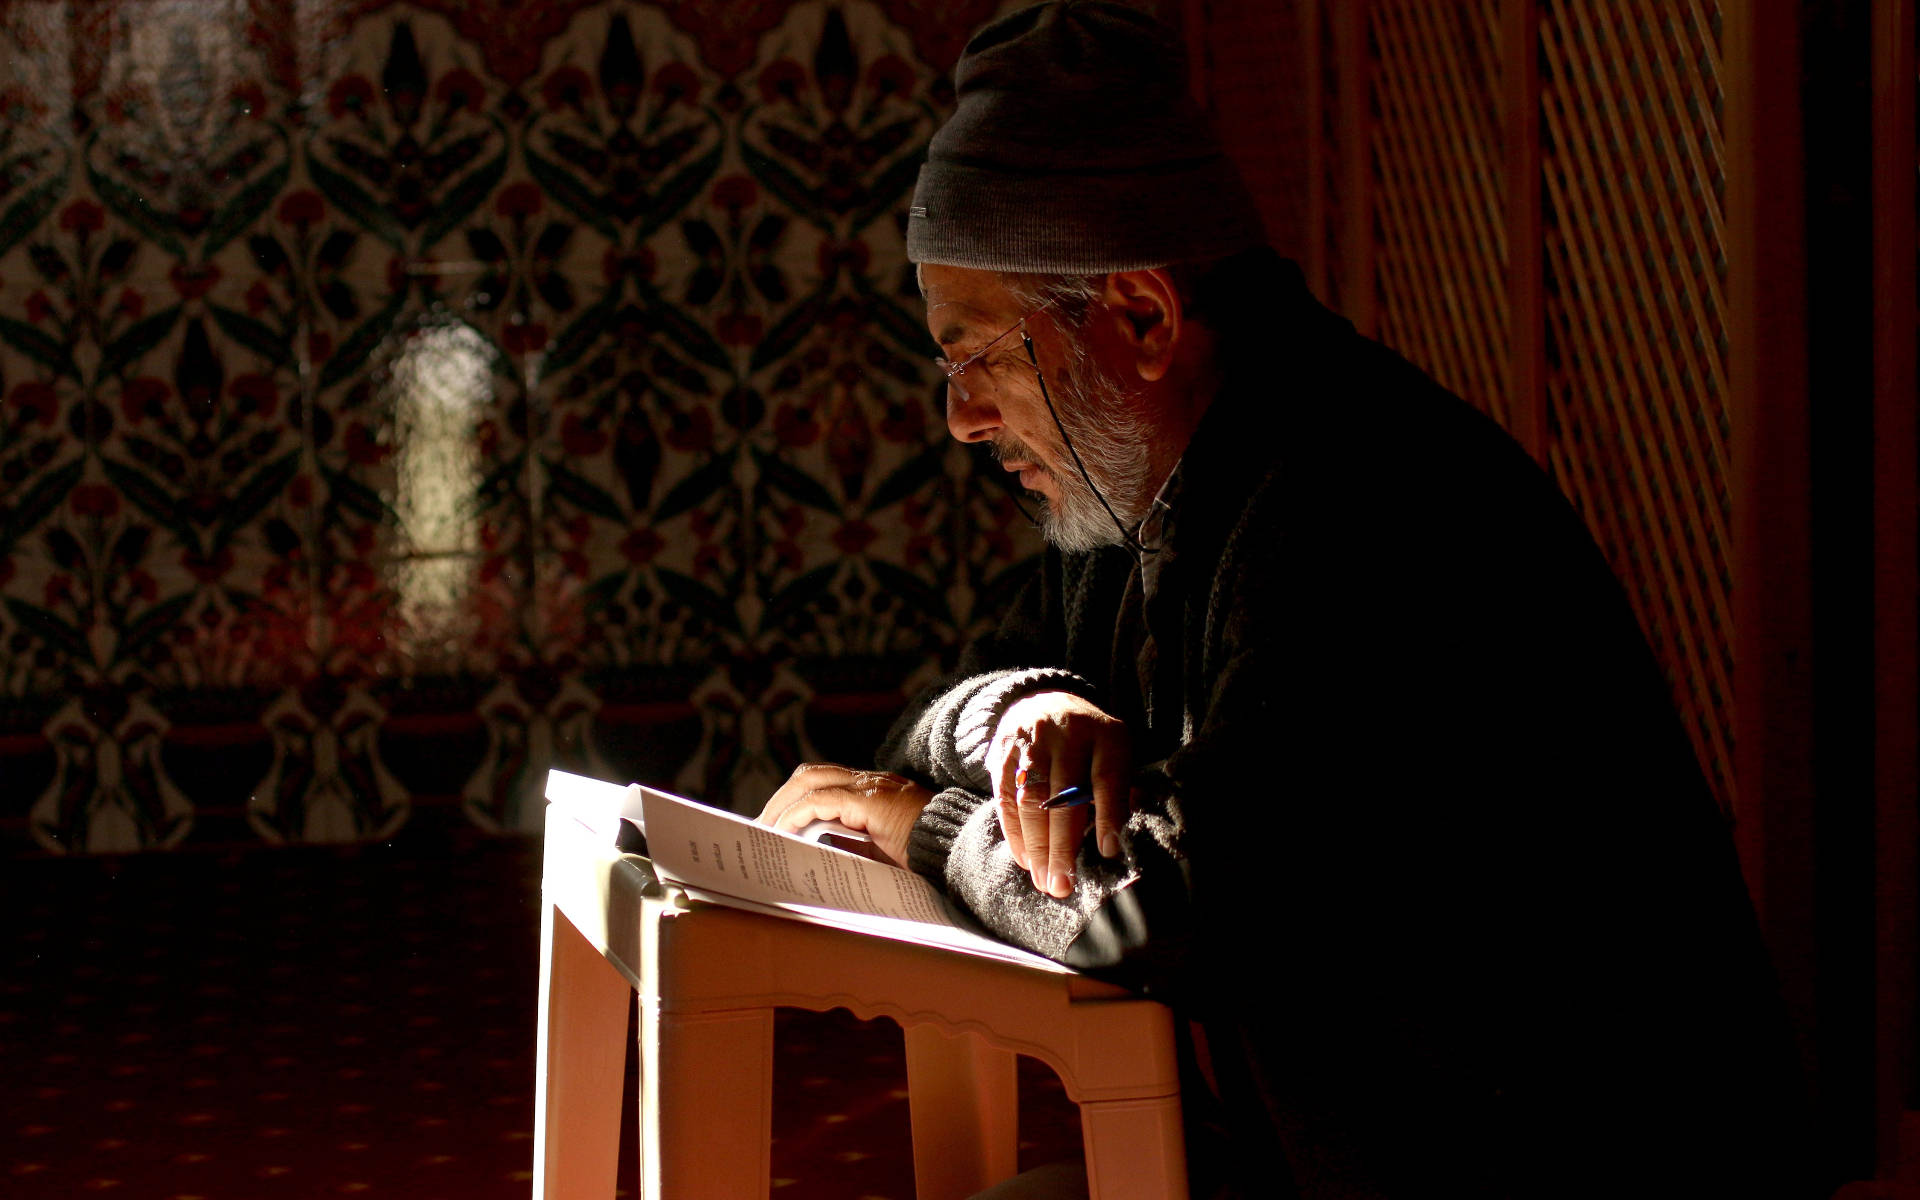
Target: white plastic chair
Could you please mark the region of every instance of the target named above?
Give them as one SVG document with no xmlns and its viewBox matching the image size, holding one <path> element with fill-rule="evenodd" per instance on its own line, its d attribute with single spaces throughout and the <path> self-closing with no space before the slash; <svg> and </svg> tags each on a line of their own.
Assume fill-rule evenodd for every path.
<svg viewBox="0 0 1920 1200">
<path fill-rule="evenodd" d="M 641 1188 L 647 1200 L 762 1200 L 769 1195 L 774 1008 L 781 1005 L 817 1010 L 844 1007 L 863 1018 L 889 1016 L 904 1029 L 916 1185 L 920 1200 L 957 1200 L 1016 1173 L 1016 1054 L 1029 1054 L 1051 1065 L 1080 1109 L 1091 1196 L 1099 1200 L 1164 1200 L 1186 1196 L 1186 1170 L 1171 1015 L 1165 1007 L 1095 980 L 690 901 L 563 812 L 548 812 L 544 868 L 534 1187 L 536 1200 L 609 1200 L 615 1189 L 629 989 L 639 992 Z"/>
</svg>

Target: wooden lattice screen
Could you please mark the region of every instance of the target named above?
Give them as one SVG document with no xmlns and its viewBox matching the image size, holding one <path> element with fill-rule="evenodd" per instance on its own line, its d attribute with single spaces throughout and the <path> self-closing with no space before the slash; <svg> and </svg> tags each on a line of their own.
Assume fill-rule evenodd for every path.
<svg viewBox="0 0 1920 1200">
<path fill-rule="evenodd" d="M 1377 333 L 1461 395 L 1503 420 L 1507 411 L 1509 324 L 1506 278 L 1508 259 L 1502 164 L 1499 16 L 1497 3 L 1446 5 L 1400 2 L 1375 4 L 1370 15 L 1375 60 L 1371 74 L 1375 120 L 1372 145 Z"/>
<path fill-rule="evenodd" d="M 1728 527 L 1730 520 L 1725 308 L 1724 185 L 1717 5 L 1640 0 L 1633 3 L 1543 5 L 1540 28 L 1549 418 L 1548 455 L 1554 474 L 1582 510 L 1632 594 L 1640 619 L 1673 684 L 1700 759 L 1725 804 L 1731 801 L 1732 634 Z"/>
<path fill-rule="evenodd" d="M 1313 5 L 1318 62 L 1311 104 L 1319 110 L 1308 243 L 1317 257 L 1308 272 L 1332 304 L 1508 426 L 1545 464 L 1582 514 L 1622 580 L 1670 681 L 1704 771 L 1728 810 L 1734 795 L 1726 305 L 1725 192 L 1720 12 L 1711 0 L 1501 0 L 1451 4 L 1420 0 Z"/>
</svg>

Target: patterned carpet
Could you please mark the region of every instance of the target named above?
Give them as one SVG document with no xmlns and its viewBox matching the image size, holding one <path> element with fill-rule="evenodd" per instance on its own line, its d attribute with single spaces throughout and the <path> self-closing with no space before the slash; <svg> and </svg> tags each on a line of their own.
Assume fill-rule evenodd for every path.
<svg viewBox="0 0 1920 1200">
<path fill-rule="evenodd" d="M 100 1195 L 161 1200 L 266 1200 L 352 1196 L 476 1200 L 528 1196 L 531 1176 L 539 857 L 537 842 L 411 833 L 403 845 L 12 862 L 3 867 L 13 927 L 0 980 L 0 1194 L 13 1200 Z M 891 1023 L 783 1010 L 778 1022 L 772 1194 L 780 1200 L 907 1198 L 913 1194 L 900 1033 Z M 1078 1115 L 1046 1068 L 1021 1059 L 1022 1167 L 1079 1153 Z M 633 1195 L 635 1169 L 629 1146 L 620 1195 Z"/>
</svg>

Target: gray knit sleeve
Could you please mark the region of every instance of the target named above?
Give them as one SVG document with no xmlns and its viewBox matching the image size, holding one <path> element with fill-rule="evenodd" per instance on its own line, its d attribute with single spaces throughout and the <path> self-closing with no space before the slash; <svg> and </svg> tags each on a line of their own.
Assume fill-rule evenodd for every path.
<svg viewBox="0 0 1920 1200">
<path fill-rule="evenodd" d="M 964 788 L 983 793 L 990 790 L 987 755 L 992 736 L 1005 712 L 1022 697 L 1045 691 L 1066 691 L 1091 698 L 1094 688 L 1088 681 L 1065 669 L 1037 667 L 982 673 L 955 683 L 940 694 L 908 731 L 913 758 L 926 763 L 933 781 L 940 786 Z"/>
<path fill-rule="evenodd" d="M 1055 960 L 1084 968 L 1110 968 L 1136 946 L 1144 931 L 1145 913 L 1163 911 L 1169 906 L 1137 904 L 1143 889 L 1155 881 L 1184 880 L 1183 822 L 1177 801 L 1147 797 L 1122 828 L 1123 855 L 1111 861 L 1098 855 L 1090 839 L 1082 845 L 1075 866 L 1075 888 L 1065 900 L 1034 889 L 1026 872 L 1015 864 L 994 805 L 981 796 L 953 788 L 938 794 L 925 808 L 909 842 L 910 866 L 931 878 L 994 934 Z M 1163 954 L 1181 934 L 1164 927 L 1156 929 Z"/>
</svg>

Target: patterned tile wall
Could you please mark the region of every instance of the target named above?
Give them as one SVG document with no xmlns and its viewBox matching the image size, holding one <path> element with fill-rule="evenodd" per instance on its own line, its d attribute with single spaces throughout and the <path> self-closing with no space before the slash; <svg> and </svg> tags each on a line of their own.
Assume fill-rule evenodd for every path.
<svg viewBox="0 0 1920 1200">
<path fill-rule="evenodd" d="M 994 0 L 684 0 L 615 2 L 70 1 L 0 5 L 0 834 L 10 853 L 384 837 L 433 808 L 496 829 L 530 828 L 547 764 L 649 779 L 747 809 L 804 757 L 864 753 L 892 698 L 979 624 L 1037 545 L 996 480 L 945 437 L 903 242 L 903 211 L 920 154 L 951 99 L 945 71 Z"/>
</svg>

